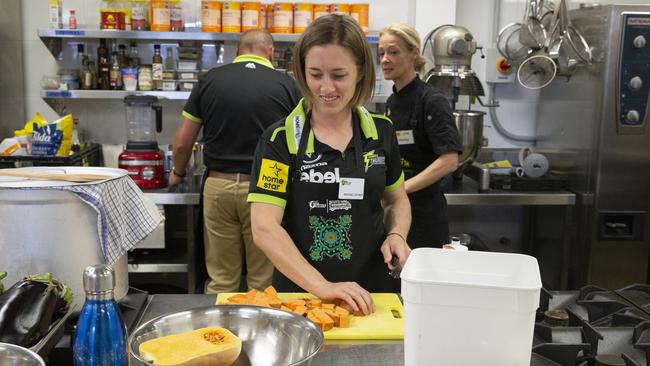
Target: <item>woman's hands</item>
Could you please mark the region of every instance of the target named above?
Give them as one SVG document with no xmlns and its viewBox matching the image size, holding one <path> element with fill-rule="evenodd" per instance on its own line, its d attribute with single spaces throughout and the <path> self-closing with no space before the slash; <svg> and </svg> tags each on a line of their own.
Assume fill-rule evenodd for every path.
<svg viewBox="0 0 650 366">
<path fill-rule="evenodd" d="M 325 281 L 312 291 L 312 294 L 323 300 L 333 300 L 340 299 L 346 302 L 352 309 L 356 313 L 360 312 L 366 315 L 373 313 L 375 309 L 370 293 L 355 282 L 333 282 Z"/>
</svg>

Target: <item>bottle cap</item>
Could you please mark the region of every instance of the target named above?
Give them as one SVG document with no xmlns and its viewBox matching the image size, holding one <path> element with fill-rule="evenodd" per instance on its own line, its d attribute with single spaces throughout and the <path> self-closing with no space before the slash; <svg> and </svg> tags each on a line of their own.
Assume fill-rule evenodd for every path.
<svg viewBox="0 0 650 366">
<path fill-rule="evenodd" d="M 84 290 L 88 293 L 97 293 L 112 292 L 115 286 L 114 271 L 110 265 L 100 264 L 96 265 L 92 265 L 85 268 L 83 275 L 83 280 Z"/>
</svg>

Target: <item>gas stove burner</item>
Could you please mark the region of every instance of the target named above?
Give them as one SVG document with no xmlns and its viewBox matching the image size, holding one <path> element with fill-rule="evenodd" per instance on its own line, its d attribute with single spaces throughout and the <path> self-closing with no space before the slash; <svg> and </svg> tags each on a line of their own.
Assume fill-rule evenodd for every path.
<svg viewBox="0 0 650 366">
<path fill-rule="evenodd" d="M 622 357 L 616 355 L 606 354 L 602 354 L 600 355 L 596 355 L 595 360 L 595 366 L 626 366 L 626 364 Z"/>
<path fill-rule="evenodd" d="M 554 309 L 552 310 L 546 310 L 544 313 L 544 322 L 552 326 L 569 326 L 569 315 L 566 310 L 562 309 Z"/>
</svg>

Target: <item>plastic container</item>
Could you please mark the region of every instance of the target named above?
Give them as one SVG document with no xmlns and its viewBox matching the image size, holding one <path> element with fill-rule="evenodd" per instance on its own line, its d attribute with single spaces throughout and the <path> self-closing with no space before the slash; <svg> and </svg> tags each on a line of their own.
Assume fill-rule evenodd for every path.
<svg viewBox="0 0 650 366">
<path fill-rule="evenodd" d="M 242 17 L 241 8 L 241 2 L 237 1 L 224 1 L 222 7 L 222 32 L 227 33 L 237 33 L 241 32 Z"/>
<path fill-rule="evenodd" d="M 202 28 L 202 32 L 221 32 L 221 17 L 222 5 L 221 1 L 207 0 L 201 1 L 201 12 Z"/>
<path fill-rule="evenodd" d="M 170 31 L 171 14 L 171 10 L 170 5 L 168 0 L 150 0 L 150 27 L 151 31 Z"/>
<path fill-rule="evenodd" d="M 303 33 L 306 28 L 313 20 L 313 7 L 314 7 L 312 3 L 296 3 L 294 6 L 294 33 Z"/>
<path fill-rule="evenodd" d="M 365 34 L 368 34 L 369 26 L 368 28 L 369 20 L 369 4 L 350 4 L 350 15 L 358 22 Z"/>
<path fill-rule="evenodd" d="M 280 3 L 275 3 L 273 9 L 273 24 L 272 33 L 293 33 L 293 3 L 282 2 Z"/>
<path fill-rule="evenodd" d="M 329 5 L 329 9 L 330 13 L 342 15 L 349 15 L 350 13 L 350 4 L 344 3 L 335 3 Z"/>
<path fill-rule="evenodd" d="M 314 4 L 313 7 L 313 15 L 314 13 L 313 19 L 315 20 L 323 16 L 328 15 L 329 11 L 329 5 L 325 4 Z"/>
<path fill-rule="evenodd" d="M 261 4 L 259 1 L 243 1 L 242 4 L 242 15 L 241 13 L 242 20 L 242 27 L 241 31 L 246 32 L 247 30 L 260 28 L 261 20 L 261 10 L 260 12 Z"/>
<path fill-rule="evenodd" d="M 534 257 L 518 254 L 486 252 L 467 252 L 430 248 L 419 248 L 412 251 L 401 274 L 405 332 L 404 345 L 406 366 L 425 365 L 458 365 L 513 366 L 529 365 L 536 310 L 539 305 L 541 282 L 538 264 Z"/>
</svg>

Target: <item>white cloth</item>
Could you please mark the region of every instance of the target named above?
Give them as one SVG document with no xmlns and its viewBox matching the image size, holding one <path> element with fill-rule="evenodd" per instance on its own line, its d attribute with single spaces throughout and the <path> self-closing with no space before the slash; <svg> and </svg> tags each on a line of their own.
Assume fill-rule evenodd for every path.
<svg viewBox="0 0 650 366">
<path fill-rule="evenodd" d="M 97 213 L 97 228 L 102 252 L 106 263 L 112 265 L 124 254 L 147 236 L 165 220 L 153 202 L 142 194 L 143 193 L 130 177 L 124 176 L 119 178 L 112 179 L 91 184 L 49 187 L 45 189 L 56 189 L 71 192 L 84 202 L 92 207 Z"/>
</svg>

